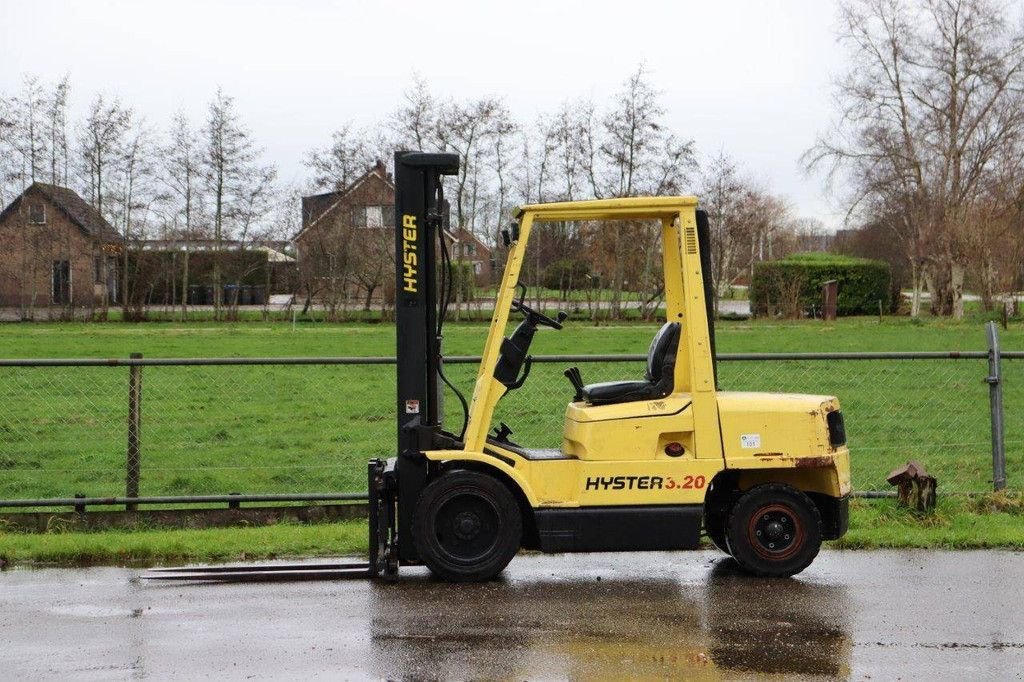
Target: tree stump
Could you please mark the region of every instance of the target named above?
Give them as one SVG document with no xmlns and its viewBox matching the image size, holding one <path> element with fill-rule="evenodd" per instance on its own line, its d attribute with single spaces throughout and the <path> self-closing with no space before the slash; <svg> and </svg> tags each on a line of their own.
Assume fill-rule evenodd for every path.
<svg viewBox="0 0 1024 682">
<path fill-rule="evenodd" d="M 919 512 L 926 513 L 934 510 L 936 503 L 937 480 L 927 473 L 923 465 L 915 461 L 910 461 L 906 465 L 891 472 L 887 478 L 888 483 L 898 487 L 898 504 L 915 510 Z"/>
<path fill-rule="evenodd" d="M 830 280 L 822 283 L 822 319 L 825 321 L 835 321 L 837 316 L 838 280 Z"/>
</svg>

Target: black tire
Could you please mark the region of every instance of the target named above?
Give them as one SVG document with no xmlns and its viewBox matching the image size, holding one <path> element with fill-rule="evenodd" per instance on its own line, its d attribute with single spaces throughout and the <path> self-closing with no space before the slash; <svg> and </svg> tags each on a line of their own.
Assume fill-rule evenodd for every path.
<svg viewBox="0 0 1024 682">
<path fill-rule="evenodd" d="M 704 528 L 706 536 L 710 539 L 716 548 L 724 553 L 730 554 L 726 538 L 726 515 L 712 512 L 706 512 L 704 516 Z"/>
<path fill-rule="evenodd" d="M 451 582 L 476 582 L 490 580 L 504 569 L 519 549 L 522 533 L 522 521 L 519 506 L 514 496 L 503 483 L 491 476 L 473 471 L 456 471 L 442 475 L 424 489 L 418 500 L 412 528 L 417 550 L 423 562 L 437 578 Z"/>
<path fill-rule="evenodd" d="M 741 496 L 731 510 L 726 528 L 726 536 L 729 552 L 746 572 L 765 577 L 788 577 L 803 571 L 817 555 L 822 541 L 821 517 L 816 505 L 806 494 L 790 486 L 782 484 L 764 484 L 751 489 Z"/>
<path fill-rule="evenodd" d="M 711 484 L 706 494 L 704 505 L 703 525 L 705 534 L 720 551 L 729 554 L 726 538 L 726 525 L 729 517 L 730 507 L 734 496 L 730 489 L 726 489 L 723 482 L 716 481 Z"/>
</svg>

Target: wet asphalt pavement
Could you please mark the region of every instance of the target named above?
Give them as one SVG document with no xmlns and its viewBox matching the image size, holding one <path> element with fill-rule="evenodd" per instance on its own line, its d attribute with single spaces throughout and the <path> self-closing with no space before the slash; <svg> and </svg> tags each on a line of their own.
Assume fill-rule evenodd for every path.
<svg viewBox="0 0 1024 682">
<path fill-rule="evenodd" d="M 410 569 L 396 585 L 361 580 L 259 584 L 149 584 L 137 580 L 140 570 L 119 568 L 16 570 L 0 571 L 0 678 L 13 680 L 47 678 L 100 679 L 154 678 L 359 679 L 622 679 L 627 678 L 748 679 L 764 675 L 782 679 L 1024 679 L 1024 620 L 1020 586 L 1024 585 L 1024 553 L 1002 552 L 824 552 L 806 572 L 792 580 L 757 580 L 736 573 L 731 561 L 711 552 L 541 556 L 518 556 L 499 581 L 474 586 L 433 583 L 421 569 Z"/>
</svg>

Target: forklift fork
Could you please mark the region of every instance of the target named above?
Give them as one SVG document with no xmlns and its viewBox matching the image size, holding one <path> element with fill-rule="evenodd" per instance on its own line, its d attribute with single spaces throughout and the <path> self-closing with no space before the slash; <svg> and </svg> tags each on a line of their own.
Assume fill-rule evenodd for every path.
<svg viewBox="0 0 1024 682">
<path fill-rule="evenodd" d="M 395 458 L 386 461 L 379 459 L 370 460 L 368 467 L 369 515 L 368 543 L 369 555 L 369 576 L 374 577 L 381 576 L 389 580 L 397 579 L 398 568 L 397 528 L 396 519 L 397 495 L 397 480 L 395 470 Z"/>
<path fill-rule="evenodd" d="M 371 459 L 368 466 L 369 518 L 369 562 L 342 562 L 252 565 L 242 566 L 204 566 L 149 569 L 142 577 L 147 580 L 216 583 L 326 580 L 381 577 L 389 581 L 397 580 L 398 564 L 396 518 L 396 483 L 393 460 Z"/>
</svg>

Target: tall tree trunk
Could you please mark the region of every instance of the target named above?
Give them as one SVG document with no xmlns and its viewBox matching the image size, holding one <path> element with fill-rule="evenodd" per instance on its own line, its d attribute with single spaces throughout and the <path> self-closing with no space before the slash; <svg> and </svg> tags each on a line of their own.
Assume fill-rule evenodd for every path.
<svg viewBox="0 0 1024 682">
<path fill-rule="evenodd" d="M 214 319 L 218 321 L 221 319 L 221 312 L 223 291 L 221 287 L 220 254 L 222 238 L 222 234 L 223 182 L 218 182 L 216 194 L 215 239 L 213 262 L 214 314 Z"/>
<path fill-rule="evenodd" d="M 616 225 L 615 229 L 615 253 L 610 308 L 609 314 L 612 319 L 620 319 L 621 315 L 621 303 L 623 284 L 624 259 L 620 255 L 622 252 L 622 228 Z"/>
<path fill-rule="evenodd" d="M 922 296 L 922 289 L 924 282 L 924 278 L 920 263 L 915 259 L 911 259 L 912 292 L 911 301 L 911 309 L 910 314 L 912 318 L 917 318 L 920 316 Z"/>
<path fill-rule="evenodd" d="M 994 306 L 995 269 L 991 250 L 986 249 L 983 259 L 982 268 L 982 274 L 983 284 L 981 294 L 982 307 L 986 311 L 991 311 Z"/>
<path fill-rule="evenodd" d="M 962 320 L 964 316 L 963 288 L 965 272 L 965 266 L 959 262 L 953 261 L 950 266 L 950 290 L 952 298 L 951 307 L 951 313 L 954 319 L 958 320 Z"/>
<path fill-rule="evenodd" d="M 183 259 L 182 286 L 181 313 L 181 321 L 184 322 L 187 320 L 188 308 L 189 284 L 189 270 L 190 246 L 186 238 L 186 246 Z"/>
</svg>

